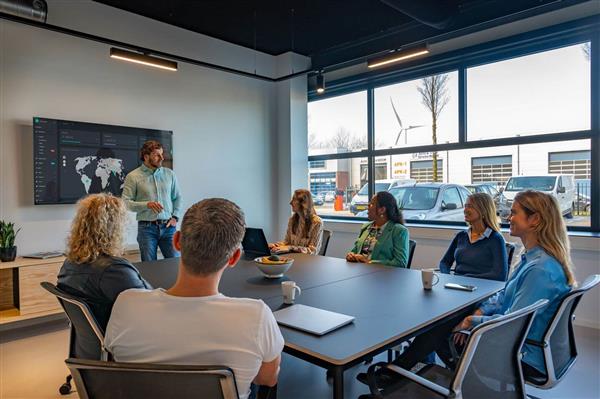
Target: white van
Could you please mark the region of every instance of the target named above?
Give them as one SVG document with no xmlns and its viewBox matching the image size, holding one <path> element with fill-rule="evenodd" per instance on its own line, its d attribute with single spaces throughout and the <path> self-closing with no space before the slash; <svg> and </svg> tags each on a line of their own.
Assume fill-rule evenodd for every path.
<svg viewBox="0 0 600 399">
<path fill-rule="evenodd" d="M 575 199 L 576 189 L 574 175 L 559 174 L 561 175 L 514 176 L 508 180 L 500 198 L 500 216 L 505 220 L 507 219 L 515 196 L 518 192 L 529 190 L 537 190 L 554 196 L 558 201 L 561 213 L 568 218 L 572 218 L 573 207 Z"/>
<path fill-rule="evenodd" d="M 358 213 L 367 209 L 369 201 L 368 194 L 368 184 L 364 184 L 363 186 L 353 197 L 350 204 L 350 211 L 355 215 Z M 375 185 L 375 193 L 382 191 L 389 191 L 391 188 L 406 184 L 415 184 L 417 180 L 411 179 L 385 179 L 383 180 L 376 180 Z"/>
</svg>

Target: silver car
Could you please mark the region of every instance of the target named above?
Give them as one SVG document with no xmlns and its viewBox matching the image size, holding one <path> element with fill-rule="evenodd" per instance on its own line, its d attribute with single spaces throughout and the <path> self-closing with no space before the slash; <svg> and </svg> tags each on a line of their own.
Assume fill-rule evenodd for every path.
<svg viewBox="0 0 600 399">
<path fill-rule="evenodd" d="M 396 199 L 405 219 L 410 220 L 453 221 L 464 221 L 464 205 L 467 197 L 472 193 L 462 185 L 449 183 L 416 183 L 416 184 L 391 188 L 389 191 Z M 357 216 L 367 216 L 367 211 L 362 211 Z"/>
</svg>

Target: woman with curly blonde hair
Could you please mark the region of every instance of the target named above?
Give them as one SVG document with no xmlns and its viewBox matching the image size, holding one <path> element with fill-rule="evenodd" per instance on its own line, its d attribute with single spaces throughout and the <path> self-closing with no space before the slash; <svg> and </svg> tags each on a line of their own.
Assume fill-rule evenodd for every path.
<svg viewBox="0 0 600 399">
<path fill-rule="evenodd" d="M 286 234 L 284 240 L 274 243 L 269 243 L 269 249 L 275 253 L 298 252 L 316 255 L 320 249 L 321 245 L 323 230 L 323 223 L 320 217 L 316 213 L 310 191 L 303 189 L 296 189 L 290 202 L 292 208 L 293 214 L 289 219 Z"/>
<path fill-rule="evenodd" d="M 120 292 L 130 288 L 150 288 L 149 284 L 144 281 L 135 267 L 127 260 L 121 257 L 123 253 L 123 241 L 124 231 L 127 219 L 127 210 L 122 200 L 109 194 L 92 194 L 79 201 L 67 244 L 66 259 L 58 275 L 58 287 L 63 290 L 84 300 L 90 307 L 100 326 L 104 329 L 107 324 L 113 304 Z"/>
</svg>

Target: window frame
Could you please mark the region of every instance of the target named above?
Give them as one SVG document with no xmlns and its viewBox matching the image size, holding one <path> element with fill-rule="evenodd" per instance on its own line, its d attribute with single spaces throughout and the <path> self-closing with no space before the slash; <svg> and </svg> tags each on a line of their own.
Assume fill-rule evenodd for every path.
<svg viewBox="0 0 600 399">
<path fill-rule="evenodd" d="M 590 191 L 592 204 L 600 204 L 600 25 L 598 16 L 594 16 L 498 40 L 404 64 L 396 68 L 382 70 L 329 82 L 326 94 L 319 95 L 314 91 L 308 91 L 308 102 L 367 90 L 367 140 L 368 146 L 366 150 L 334 154 L 313 155 L 308 157 L 308 161 L 317 160 L 363 157 L 368 159 L 369 198 L 374 194 L 374 161 L 377 157 L 411 153 L 458 150 L 588 139 L 590 144 L 592 170 Z M 569 46 L 586 43 L 590 42 L 591 53 L 590 62 L 591 85 L 590 96 L 590 129 L 579 131 L 549 133 L 527 136 L 496 138 L 473 141 L 467 141 L 467 102 L 466 96 L 468 68 L 497 62 Z M 446 143 L 387 149 L 375 149 L 374 136 L 374 92 L 376 88 L 458 70 L 458 141 L 454 143 Z M 590 220 L 590 226 L 569 226 L 568 231 L 600 232 L 600 209 L 593 208 Z M 464 225 L 464 223 L 445 221 L 409 221 L 413 225 Z M 350 220 L 364 220 L 364 218 L 341 216 L 326 216 L 327 219 Z"/>
</svg>

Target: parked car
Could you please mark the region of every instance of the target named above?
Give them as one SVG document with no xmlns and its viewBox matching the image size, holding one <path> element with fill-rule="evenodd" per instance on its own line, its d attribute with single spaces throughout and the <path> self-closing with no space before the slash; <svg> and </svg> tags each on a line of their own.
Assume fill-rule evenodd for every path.
<svg viewBox="0 0 600 399">
<path fill-rule="evenodd" d="M 576 194 L 576 199 L 574 209 L 580 212 L 590 212 L 591 208 L 591 201 L 589 196 L 579 193 L 581 194 Z"/>
<path fill-rule="evenodd" d="M 415 184 L 392 187 L 389 191 L 396 198 L 399 207 L 402 211 L 405 219 L 410 220 L 432 220 L 455 221 L 464 221 L 464 204 L 467 198 L 472 193 L 462 185 L 450 183 L 413 183 Z M 367 216 L 367 211 L 362 211 L 357 216 Z"/>
<path fill-rule="evenodd" d="M 501 193 L 497 188 L 497 186 L 493 183 L 482 183 L 478 184 L 464 185 L 471 193 L 484 193 L 488 194 L 493 198 L 497 211 L 497 215 L 506 214 L 506 207 L 500 203 Z M 510 207 L 507 212 L 510 213 Z"/>
<path fill-rule="evenodd" d="M 313 193 L 311 193 L 312 198 L 313 200 L 313 204 L 317 206 L 320 206 L 324 204 L 324 201 L 322 197 Z"/>
<path fill-rule="evenodd" d="M 368 193 L 368 184 L 364 184 L 363 186 L 353 197 L 350 204 L 350 211 L 355 215 L 362 211 L 366 210 L 369 202 Z M 375 192 L 385 191 L 389 191 L 393 187 L 400 186 L 406 184 L 413 184 L 417 182 L 413 179 L 387 179 L 383 180 L 377 180 L 375 183 Z"/>
<path fill-rule="evenodd" d="M 335 199 L 335 191 L 328 191 L 324 193 L 324 201 L 327 202 L 333 202 Z"/>
<path fill-rule="evenodd" d="M 482 192 L 488 194 L 494 199 L 496 200 L 500 195 L 500 191 L 498 190 L 494 184 L 488 183 L 481 183 L 479 184 L 475 184 L 465 185 L 466 188 L 472 193 L 480 193 Z"/>
<path fill-rule="evenodd" d="M 501 195 L 499 202 L 502 208 L 499 214 L 503 221 L 507 220 L 510 213 L 510 209 L 517 193 L 526 190 L 537 190 L 554 196 L 557 200 L 562 214 L 568 218 L 572 218 L 575 198 L 575 181 L 573 175 L 558 174 L 560 175 L 517 176 L 514 176 L 509 179 Z"/>
</svg>

